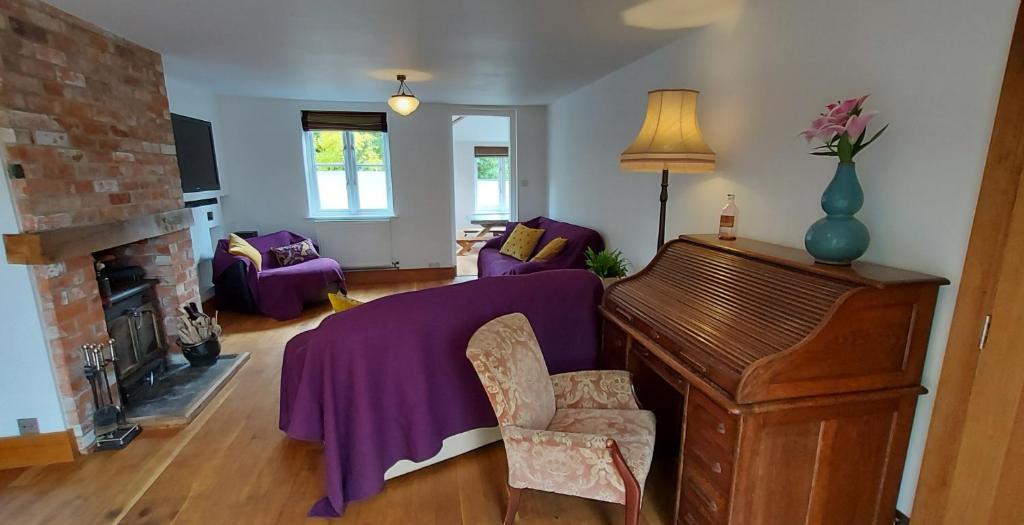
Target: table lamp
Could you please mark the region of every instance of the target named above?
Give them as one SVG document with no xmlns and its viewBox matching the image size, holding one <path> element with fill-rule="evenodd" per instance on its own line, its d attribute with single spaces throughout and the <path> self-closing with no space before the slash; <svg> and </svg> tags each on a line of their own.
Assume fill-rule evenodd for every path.
<svg viewBox="0 0 1024 525">
<path fill-rule="evenodd" d="M 698 122 L 696 111 L 698 91 L 686 89 L 661 89 L 649 92 L 646 116 L 642 126 L 635 140 L 620 156 L 620 167 L 626 171 L 662 173 L 658 243 L 658 249 L 664 244 L 666 207 L 668 196 L 668 175 L 670 171 L 681 173 L 705 173 L 715 171 L 715 154 L 705 143 Z"/>
</svg>

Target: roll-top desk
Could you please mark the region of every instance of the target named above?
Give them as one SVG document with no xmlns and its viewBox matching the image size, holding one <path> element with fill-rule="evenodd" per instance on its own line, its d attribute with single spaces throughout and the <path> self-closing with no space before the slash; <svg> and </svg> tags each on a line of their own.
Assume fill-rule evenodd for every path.
<svg viewBox="0 0 1024 525">
<path fill-rule="evenodd" d="M 720 241 L 713 235 L 692 235 L 667 243 L 645 269 L 608 287 L 603 301 L 604 335 L 601 356 L 603 367 L 632 370 L 640 401 L 658 415 L 659 448 L 677 449 L 675 523 L 683 525 L 892 524 L 917 396 L 924 392 L 920 381 L 938 286 L 949 283 L 945 279 L 866 263 L 841 268 L 814 263 L 803 251 L 750 240 Z"/>
</svg>

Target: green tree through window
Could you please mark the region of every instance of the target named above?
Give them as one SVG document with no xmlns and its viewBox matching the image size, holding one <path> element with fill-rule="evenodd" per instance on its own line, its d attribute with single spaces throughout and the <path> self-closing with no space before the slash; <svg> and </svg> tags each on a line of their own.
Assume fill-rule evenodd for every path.
<svg viewBox="0 0 1024 525">
<path fill-rule="evenodd" d="M 497 157 L 476 157 L 477 169 L 477 178 L 480 180 L 497 180 L 499 173 L 499 163 Z"/>
<path fill-rule="evenodd" d="M 315 159 L 317 164 L 344 163 L 344 152 L 343 137 L 342 132 L 318 131 L 313 133 L 313 141 L 315 153 Z"/>
<path fill-rule="evenodd" d="M 357 164 L 362 165 L 382 165 L 384 162 L 384 157 L 383 138 L 381 133 L 353 132 L 353 137 Z"/>
</svg>

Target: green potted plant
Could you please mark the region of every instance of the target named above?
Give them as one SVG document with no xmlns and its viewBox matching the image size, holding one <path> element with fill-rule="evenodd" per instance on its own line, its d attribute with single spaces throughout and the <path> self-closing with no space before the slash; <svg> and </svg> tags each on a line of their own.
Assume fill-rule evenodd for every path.
<svg viewBox="0 0 1024 525">
<path fill-rule="evenodd" d="M 619 250 L 604 250 L 597 252 L 588 247 L 585 252 L 585 263 L 588 269 L 602 279 L 605 287 L 626 276 L 627 274 L 628 261 Z"/>
</svg>

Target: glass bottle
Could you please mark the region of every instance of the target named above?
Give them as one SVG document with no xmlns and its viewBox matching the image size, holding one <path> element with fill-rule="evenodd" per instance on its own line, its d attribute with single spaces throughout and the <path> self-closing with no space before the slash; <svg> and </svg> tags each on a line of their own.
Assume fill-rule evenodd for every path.
<svg viewBox="0 0 1024 525">
<path fill-rule="evenodd" d="M 737 236 L 737 223 L 738 209 L 735 203 L 735 194 L 727 194 L 727 203 L 722 210 L 720 218 L 719 239 L 726 240 L 735 240 Z"/>
</svg>

